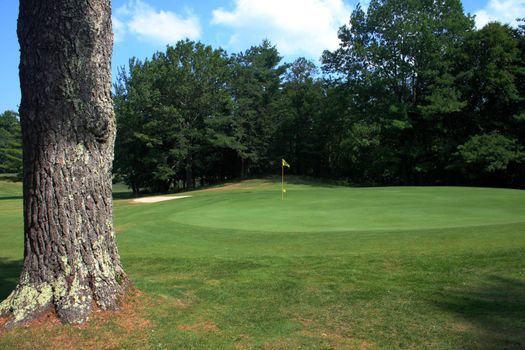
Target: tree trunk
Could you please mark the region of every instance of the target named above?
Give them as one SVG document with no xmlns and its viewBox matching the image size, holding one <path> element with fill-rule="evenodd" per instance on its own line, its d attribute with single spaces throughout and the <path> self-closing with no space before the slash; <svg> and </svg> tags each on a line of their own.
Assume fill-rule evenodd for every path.
<svg viewBox="0 0 525 350">
<path fill-rule="evenodd" d="M 87 320 L 93 305 L 105 310 L 118 308 L 118 300 L 124 291 L 127 280 L 121 265 L 116 245 L 112 219 L 112 196 L 111 171 L 115 133 L 115 121 L 111 96 L 111 69 L 112 37 L 110 0 L 21 0 L 18 27 L 18 34 L 21 50 L 20 75 L 22 98 L 20 109 L 23 135 L 24 169 L 24 263 L 19 282 L 15 290 L 0 306 L 0 315 L 10 316 L 9 326 L 28 321 L 49 310 L 54 310 L 63 323 L 82 323 Z"/>
<path fill-rule="evenodd" d="M 192 169 L 193 165 L 193 159 L 191 153 L 187 154 L 185 171 L 186 177 L 186 189 L 190 189 L 194 188 L 194 182 Z"/>
</svg>

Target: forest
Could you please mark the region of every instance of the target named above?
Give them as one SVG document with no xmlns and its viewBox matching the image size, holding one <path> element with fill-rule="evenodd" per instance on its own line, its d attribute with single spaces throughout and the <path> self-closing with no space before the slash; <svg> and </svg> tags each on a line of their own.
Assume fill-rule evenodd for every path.
<svg viewBox="0 0 525 350">
<path fill-rule="evenodd" d="M 473 17 L 464 13 L 460 0 L 440 1 L 372 0 L 366 11 L 357 5 L 347 24 L 339 29 L 339 49 L 324 52 L 318 64 L 304 57 L 284 63 L 276 46 L 267 40 L 242 52 L 230 54 L 223 49 L 188 40 L 180 41 L 146 60 L 130 59 L 128 67 L 121 67 L 114 86 L 114 101 L 117 124 L 114 169 L 115 181 L 124 181 L 135 192 L 166 192 L 240 179 L 280 173 L 281 157 L 291 163 L 290 174 L 336 180 L 352 185 L 463 185 L 525 188 L 525 25 L 514 27 L 494 22 L 476 30 Z M 7 111 L 0 118 L 0 172 L 21 172 L 21 155 L 20 128 L 15 112 Z"/>
</svg>

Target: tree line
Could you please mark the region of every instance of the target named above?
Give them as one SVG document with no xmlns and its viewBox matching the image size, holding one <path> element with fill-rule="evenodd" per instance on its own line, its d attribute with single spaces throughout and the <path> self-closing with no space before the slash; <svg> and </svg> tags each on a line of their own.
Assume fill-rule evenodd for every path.
<svg viewBox="0 0 525 350">
<path fill-rule="evenodd" d="M 22 143 L 21 128 L 18 113 L 8 110 L 0 114 L 0 174 L 6 173 L 15 174 L 20 178 L 22 171 Z"/>
<path fill-rule="evenodd" d="M 300 58 L 291 63 L 283 62 L 278 50 L 267 40 L 240 53 L 229 54 L 222 49 L 189 40 L 181 41 L 143 61 L 133 58 L 127 67 L 121 68 L 113 90 L 117 125 L 114 171 L 117 178 L 124 181 L 137 193 L 141 191 L 161 192 L 217 183 L 226 180 L 278 173 L 282 157 L 292 165 L 291 172 L 298 175 L 344 180 L 350 184 L 377 185 L 463 185 L 525 187 L 525 33 L 523 25 L 516 28 L 495 22 L 475 30 L 474 18 L 464 13 L 460 0 L 372 0 L 366 10 L 357 5 L 348 24 L 339 29 L 339 49 L 323 52 L 319 68 L 313 61 Z"/>
</svg>

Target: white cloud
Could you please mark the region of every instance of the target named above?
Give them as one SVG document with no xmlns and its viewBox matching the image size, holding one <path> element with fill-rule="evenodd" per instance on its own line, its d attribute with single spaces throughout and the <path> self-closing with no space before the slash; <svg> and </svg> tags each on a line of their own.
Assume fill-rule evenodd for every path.
<svg viewBox="0 0 525 350">
<path fill-rule="evenodd" d="M 133 34 L 144 40 L 148 40 L 155 43 L 164 44 L 173 43 L 179 40 L 187 38 L 192 39 L 198 39 L 201 34 L 201 28 L 198 18 L 187 9 L 185 17 L 170 11 L 157 11 L 149 4 L 141 0 L 130 0 L 128 3 L 118 8 L 113 17 L 113 23 L 115 35 L 115 41 L 122 41 L 127 33 Z"/>
<path fill-rule="evenodd" d="M 276 45 L 281 53 L 285 55 L 307 55 L 315 57 L 319 57 L 324 49 L 336 49 L 339 42 L 337 35 L 338 28 L 348 22 L 352 9 L 341 0 L 234 0 L 234 9 L 230 11 L 220 8 L 214 10 L 212 14 L 212 24 L 227 26 L 235 31 L 230 37 L 229 45 L 235 49 L 244 49 L 247 43 L 254 44 L 266 38 Z"/>
<path fill-rule="evenodd" d="M 510 24 L 516 27 L 516 18 L 521 18 L 525 17 L 525 0 L 489 0 L 485 7 L 475 12 L 476 18 L 475 20 L 477 29 L 481 28 L 488 23 L 492 21 L 497 21 Z"/>
<path fill-rule="evenodd" d="M 125 24 L 115 16 L 112 16 L 112 20 L 114 36 L 114 41 L 117 42 L 121 42 L 123 39 L 125 35 Z"/>
</svg>

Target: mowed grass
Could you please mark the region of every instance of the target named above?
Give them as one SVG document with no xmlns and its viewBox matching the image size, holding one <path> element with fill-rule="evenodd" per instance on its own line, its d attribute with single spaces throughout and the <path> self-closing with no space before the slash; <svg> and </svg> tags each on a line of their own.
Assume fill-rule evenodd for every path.
<svg viewBox="0 0 525 350">
<path fill-rule="evenodd" d="M 132 327 L 114 315 L 102 320 L 98 316 L 85 328 L 58 326 L 10 331 L 0 336 L 0 348 L 52 348 L 65 339 L 74 339 L 73 347 L 106 348 L 203 349 L 525 349 L 525 191 L 481 188 L 427 187 L 348 188 L 297 180 L 287 186 L 286 200 L 281 201 L 279 181 L 268 179 L 248 181 L 191 193 L 189 198 L 150 204 L 137 204 L 128 199 L 115 200 L 115 222 L 120 252 L 127 273 L 144 294 L 134 301 L 137 311 L 124 313 L 142 326 Z M 20 267 L 23 248 L 20 184 L 0 182 L 0 297 L 4 297 L 14 288 Z"/>
</svg>

